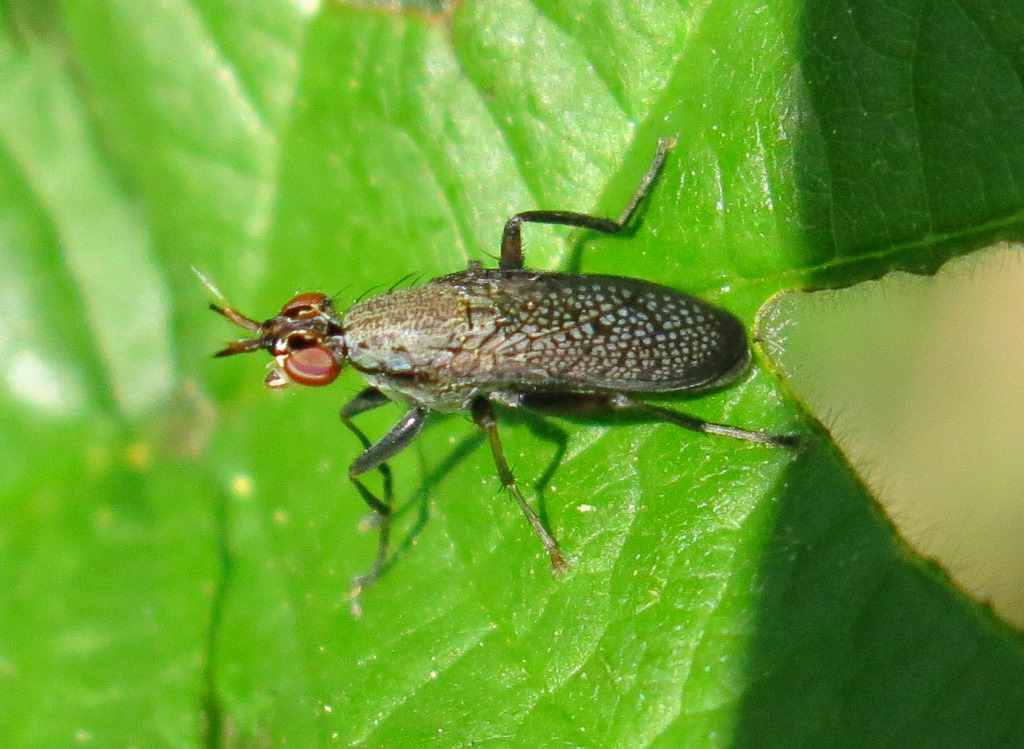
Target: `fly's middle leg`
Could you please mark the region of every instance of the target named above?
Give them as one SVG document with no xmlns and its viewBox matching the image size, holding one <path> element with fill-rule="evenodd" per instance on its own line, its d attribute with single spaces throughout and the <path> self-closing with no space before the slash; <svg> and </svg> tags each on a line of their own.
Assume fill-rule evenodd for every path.
<svg viewBox="0 0 1024 749">
<path fill-rule="evenodd" d="M 515 500 L 541 542 L 549 556 L 553 573 L 559 575 L 566 571 L 567 565 L 556 541 L 535 512 L 526 501 L 518 487 L 505 456 L 498 432 L 496 419 L 494 415 L 492 404 L 484 398 L 479 398 L 472 403 L 472 413 L 474 421 L 484 432 L 488 439 L 502 485 L 506 488 Z"/>
</svg>

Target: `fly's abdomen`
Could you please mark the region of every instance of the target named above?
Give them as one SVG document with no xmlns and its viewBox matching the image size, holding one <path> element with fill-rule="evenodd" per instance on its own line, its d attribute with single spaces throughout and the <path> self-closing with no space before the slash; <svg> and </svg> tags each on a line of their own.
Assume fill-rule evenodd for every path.
<svg viewBox="0 0 1024 749">
<path fill-rule="evenodd" d="M 475 270 L 438 279 L 433 284 L 456 286 L 472 297 L 488 299 L 499 314 L 499 332 L 482 341 L 476 354 L 489 360 L 492 385 L 551 391 L 590 392 L 652 392 L 691 389 L 725 383 L 736 377 L 748 362 L 749 350 L 743 325 L 728 312 L 676 290 L 637 279 L 605 275 L 546 273 L 523 271 Z"/>
</svg>

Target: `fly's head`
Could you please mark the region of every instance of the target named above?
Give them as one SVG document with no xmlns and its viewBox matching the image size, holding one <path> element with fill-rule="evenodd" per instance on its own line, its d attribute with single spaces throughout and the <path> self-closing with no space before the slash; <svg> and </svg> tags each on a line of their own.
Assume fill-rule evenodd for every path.
<svg viewBox="0 0 1024 749">
<path fill-rule="evenodd" d="M 255 335 L 228 343 L 226 347 L 214 355 L 221 357 L 262 350 L 267 350 L 276 361 L 264 381 L 267 386 L 274 389 L 280 389 L 292 384 L 311 386 L 324 386 L 334 381 L 340 373 L 346 354 L 343 328 L 337 317 L 331 299 L 320 293 L 304 293 L 293 298 L 284 305 L 278 315 L 262 323 L 245 316 L 230 307 L 211 304 L 210 308 Z"/>
</svg>

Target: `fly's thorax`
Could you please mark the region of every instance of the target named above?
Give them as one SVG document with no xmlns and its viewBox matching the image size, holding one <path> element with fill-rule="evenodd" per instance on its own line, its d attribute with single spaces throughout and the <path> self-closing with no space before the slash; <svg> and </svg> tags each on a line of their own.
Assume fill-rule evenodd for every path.
<svg viewBox="0 0 1024 749">
<path fill-rule="evenodd" d="M 488 395 L 485 388 L 467 381 L 457 382 L 447 382 L 439 385 L 435 382 L 413 377 L 404 377 L 387 374 L 362 374 L 369 385 L 384 394 L 389 400 L 409 406 L 424 406 L 433 411 L 444 413 L 463 413 L 469 411 L 475 398 Z"/>
<path fill-rule="evenodd" d="M 454 286 L 429 283 L 424 285 L 382 294 L 353 305 L 345 316 L 344 323 L 348 360 L 377 388 L 400 395 L 402 400 L 423 404 L 439 410 L 460 410 L 465 393 L 475 392 L 477 384 L 488 377 L 489 359 L 482 354 L 487 342 L 500 332 L 500 314 L 491 300 Z"/>
</svg>

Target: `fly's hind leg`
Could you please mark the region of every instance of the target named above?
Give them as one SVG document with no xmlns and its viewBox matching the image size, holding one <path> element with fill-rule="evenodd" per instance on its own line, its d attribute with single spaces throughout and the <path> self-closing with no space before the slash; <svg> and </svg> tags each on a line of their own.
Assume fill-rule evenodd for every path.
<svg viewBox="0 0 1024 749">
<path fill-rule="evenodd" d="M 749 430 L 729 425 L 708 421 L 667 408 L 653 405 L 635 400 L 623 394 L 616 394 L 608 397 L 608 406 L 618 412 L 646 416 L 654 420 L 666 422 L 697 432 L 728 437 L 768 445 L 794 448 L 800 446 L 800 438 L 796 435 L 781 435 Z"/>
<path fill-rule="evenodd" d="M 535 512 L 526 501 L 518 487 L 505 456 L 498 432 L 492 404 L 486 398 L 479 398 L 472 403 L 472 413 L 474 421 L 484 432 L 488 439 L 502 485 L 506 488 L 515 500 L 541 542 L 549 556 L 553 573 L 559 575 L 567 569 L 567 565 L 556 541 Z"/>
<path fill-rule="evenodd" d="M 516 405 L 540 413 L 571 415 L 584 415 L 614 412 L 640 417 L 648 421 L 666 422 L 692 431 L 769 445 L 794 448 L 800 446 L 801 441 L 798 435 L 781 435 L 749 430 L 729 425 L 709 421 L 667 408 L 638 401 L 622 393 L 610 394 L 544 394 L 531 393 L 519 395 Z"/>
<path fill-rule="evenodd" d="M 356 580 L 357 589 L 368 586 L 378 578 L 387 564 L 390 537 L 393 490 L 392 474 L 386 462 L 409 445 L 422 429 L 428 410 L 421 407 L 412 409 L 377 442 L 373 444 L 354 423 L 352 417 L 389 402 L 385 395 L 372 388 L 364 391 L 343 408 L 341 414 L 342 421 L 361 441 L 365 449 L 349 467 L 349 477 L 365 502 L 376 514 L 378 529 L 378 549 L 372 568 Z M 379 498 L 358 478 L 363 474 L 376 469 L 381 472 L 384 486 L 384 499 Z"/>
<path fill-rule="evenodd" d="M 622 232 L 629 223 L 639 205 L 650 191 L 664 163 L 668 150 L 675 145 L 675 139 L 663 138 L 658 141 L 657 150 L 651 164 L 631 198 L 617 219 L 613 219 L 569 211 L 547 210 L 535 210 L 518 213 L 506 222 L 503 233 L 499 263 L 499 268 L 503 270 L 518 270 L 524 267 L 521 229 L 523 223 L 533 223 L 569 226 L 597 231 L 608 234 L 616 234 Z"/>
</svg>

